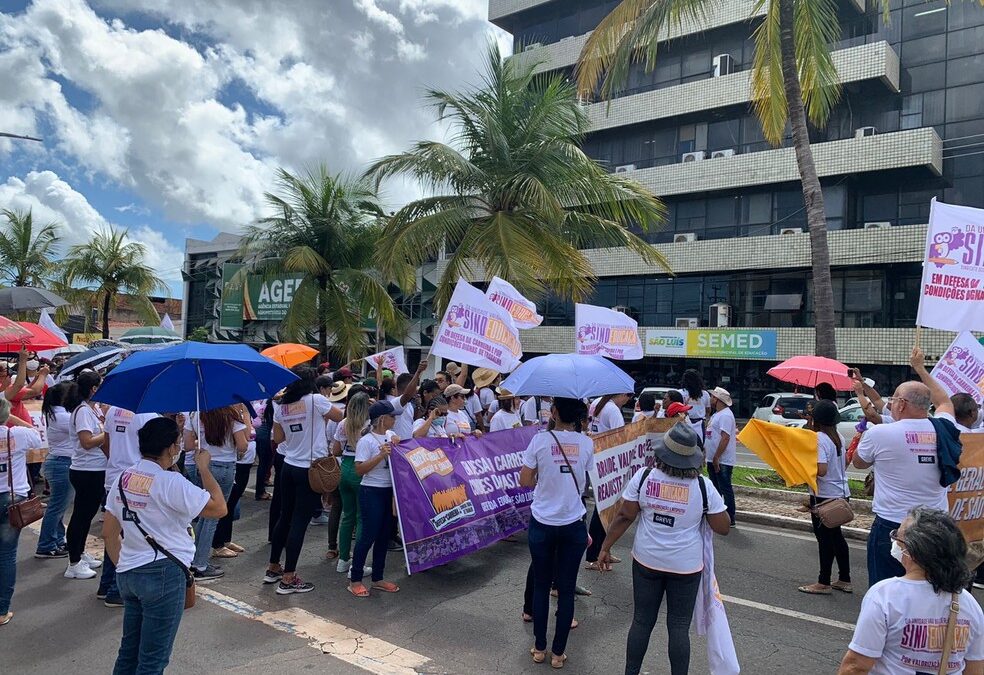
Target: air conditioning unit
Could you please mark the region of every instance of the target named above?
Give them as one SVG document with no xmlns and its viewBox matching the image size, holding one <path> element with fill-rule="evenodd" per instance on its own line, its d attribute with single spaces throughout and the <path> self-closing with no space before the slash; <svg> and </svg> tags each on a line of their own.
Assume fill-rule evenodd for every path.
<svg viewBox="0 0 984 675">
<path fill-rule="evenodd" d="M 722 54 L 714 57 L 713 62 L 713 77 L 720 77 L 732 74 L 735 70 L 735 62 L 730 54 Z"/>
<path fill-rule="evenodd" d="M 615 173 L 618 174 L 627 173 L 631 172 L 636 171 L 637 168 L 635 164 L 628 164 L 624 165 L 620 165 L 615 168 Z"/>
<path fill-rule="evenodd" d="M 682 155 L 682 162 L 685 163 L 694 162 L 704 160 L 706 156 L 706 152 L 702 150 L 687 152 Z"/>
<path fill-rule="evenodd" d="M 611 310 L 618 312 L 628 315 L 632 312 L 631 308 L 627 306 L 614 306 Z"/>
<path fill-rule="evenodd" d="M 892 227 L 890 221 L 871 221 L 869 222 L 865 222 L 864 229 L 883 229 Z"/>
<path fill-rule="evenodd" d="M 696 317 L 685 317 L 683 318 L 675 318 L 675 328 L 699 328 L 699 319 Z"/>
<path fill-rule="evenodd" d="M 688 243 L 697 241 L 697 237 L 696 233 L 680 233 L 674 235 L 673 239 L 673 243 Z"/>
<path fill-rule="evenodd" d="M 713 151 L 711 154 L 711 159 L 715 159 L 731 157 L 735 156 L 735 149 L 724 149 Z"/>
<path fill-rule="evenodd" d="M 861 127 L 855 130 L 855 138 L 861 138 L 868 137 L 876 135 L 877 131 L 875 127 L 871 126 Z"/>
<path fill-rule="evenodd" d="M 717 303 L 711 305 L 709 309 L 709 327 L 715 328 L 722 327 L 729 327 L 731 322 L 731 306 L 724 303 Z"/>
<path fill-rule="evenodd" d="M 790 227 L 788 228 L 783 228 L 779 231 L 781 235 L 792 234 L 800 234 L 804 232 L 803 228 L 797 227 Z"/>
<path fill-rule="evenodd" d="M 537 42 L 528 44 L 524 47 L 523 51 L 526 52 L 532 51 L 539 48 L 543 46 L 542 43 Z"/>
</svg>

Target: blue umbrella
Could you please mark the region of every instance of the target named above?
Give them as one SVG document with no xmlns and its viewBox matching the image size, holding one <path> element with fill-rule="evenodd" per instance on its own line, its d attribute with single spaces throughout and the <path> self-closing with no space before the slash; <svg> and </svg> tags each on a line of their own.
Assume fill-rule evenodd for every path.
<svg viewBox="0 0 984 675">
<path fill-rule="evenodd" d="M 138 412 L 178 412 L 198 410 L 211 410 L 247 401 L 270 398 L 283 387 L 298 379 L 296 375 L 245 345 L 224 345 L 189 342 L 155 351 L 139 352 L 129 357 L 109 374 L 97 391 L 94 400 Z"/>
<path fill-rule="evenodd" d="M 65 362 L 59 372 L 59 378 L 64 379 L 71 379 L 78 372 L 85 369 L 99 370 L 122 358 L 125 350 L 120 347 L 112 346 L 98 346 L 79 353 Z"/>
<path fill-rule="evenodd" d="M 553 354 L 530 359 L 519 366 L 500 386 L 517 395 L 550 396 L 580 399 L 611 394 L 634 392 L 635 384 L 632 378 L 614 364 L 603 357 L 575 354 Z"/>
</svg>

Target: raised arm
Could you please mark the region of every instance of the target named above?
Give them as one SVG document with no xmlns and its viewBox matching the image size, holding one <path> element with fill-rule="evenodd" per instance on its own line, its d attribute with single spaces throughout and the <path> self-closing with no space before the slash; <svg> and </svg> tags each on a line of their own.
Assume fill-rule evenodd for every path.
<svg viewBox="0 0 984 675">
<path fill-rule="evenodd" d="M 13 382 L 4 392 L 4 396 L 8 401 L 12 401 L 21 390 L 26 382 L 26 365 L 28 355 L 26 349 L 22 347 L 18 355 L 17 373 Z"/>
<path fill-rule="evenodd" d="M 459 372 L 455 380 L 455 384 L 464 387 L 466 381 L 468 376 L 470 366 L 466 364 L 462 363 L 460 367 Z"/>
<path fill-rule="evenodd" d="M 951 400 L 947 392 L 942 386 L 927 370 L 925 366 L 925 359 L 924 354 L 919 347 L 913 347 L 910 357 L 910 364 L 923 383 L 929 388 L 931 396 L 931 401 L 935 409 L 937 415 L 944 413 L 954 417 L 954 408 Z"/>
<path fill-rule="evenodd" d="M 420 363 L 411 380 L 407 385 L 400 399 L 401 406 L 405 406 L 412 401 L 416 396 L 422 374 L 427 368 L 428 364 L 427 360 L 422 360 Z"/>
</svg>

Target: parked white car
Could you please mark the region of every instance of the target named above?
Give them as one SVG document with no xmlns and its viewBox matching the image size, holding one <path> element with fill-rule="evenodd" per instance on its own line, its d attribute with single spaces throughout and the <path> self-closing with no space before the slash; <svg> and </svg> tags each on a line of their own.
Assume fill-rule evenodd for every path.
<svg viewBox="0 0 984 675">
<path fill-rule="evenodd" d="M 849 444 L 857 434 L 856 425 L 865 417 L 861 407 L 857 402 L 846 406 L 840 409 L 840 417 L 841 421 L 837 424 L 838 432 Z"/>
<path fill-rule="evenodd" d="M 753 418 L 790 427 L 803 427 L 807 421 L 801 416 L 805 409 L 808 402 L 814 400 L 814 396 L 806 394 L 774 393 L 765 396 L 753 413 Z"/>
</svg>

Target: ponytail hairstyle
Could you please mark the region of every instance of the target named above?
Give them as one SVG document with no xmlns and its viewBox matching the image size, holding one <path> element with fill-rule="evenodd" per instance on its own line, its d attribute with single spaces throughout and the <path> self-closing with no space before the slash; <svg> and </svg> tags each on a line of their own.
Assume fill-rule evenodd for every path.
<svg viewBox="0 0 984 675">
<path fill-rule="evenodd" d="M 344 429 L 349 444 L 354 445 L 362 435 L 365 428 L 369 420 L 369 415 L 370 399 L 368 395 L 365 391 L 361 391 L 349 400 L 345 410 L 346 416 L 343 421 Z"/>
<path fill-rule="evenodd" d="M 286 388 L 280 402 L 282 404 L 289 404 L 297 402 L 307 395 L 315 392 L 316 371 L 309 366 L 301 365 L 291 369 L 300 379 L 290 383 Z"/>
<path fill-rule="evenodd" d="M 566 424 L 572 424 L 578 433 L 582 432 L 584 423 L 587 421 L 588 411 L 586 404 L 582 400 L 578 399 L 555 397 L 553 400 L 553 407 L 561 421 Z"/>
<path fill-rule="evenodd" d="M 55 420 L 55 413 L 54 408 L 59 406 L 65 407 L 66 399 L 74 385 L 69 382 L 60 382 L 46 391 L 42 403 L 42 413 L 44 417 L 49 424 Z"/>
</svg>

